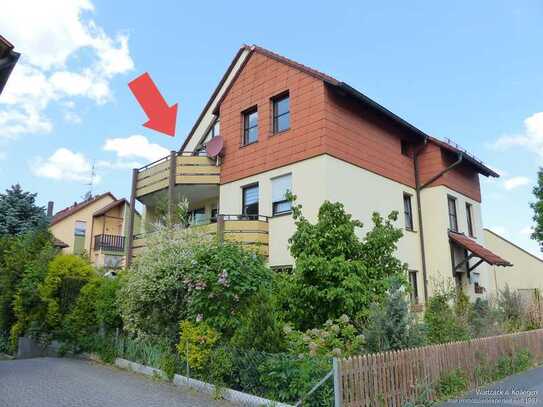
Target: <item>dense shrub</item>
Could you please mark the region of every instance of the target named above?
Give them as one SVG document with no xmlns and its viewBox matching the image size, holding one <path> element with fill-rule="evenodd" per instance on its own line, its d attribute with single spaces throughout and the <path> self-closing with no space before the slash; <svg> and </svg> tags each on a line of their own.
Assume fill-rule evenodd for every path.
<svg viewBox="0 0 543 407">
<path fill-rule="evenodd" d="M 450 303 L 454 298 L 454 293 L 445 291 L 437 293 L 429 299 L 426 311 L 424 317 L 427 329 L 427 338 L 430 343 L 443 343 L 455 341 L 466 340 L 470 338 L 468 328 L 457 315 Z"/>
<path fill-rule="evenodd" d="M 278 355 L 271 355 L 263 360 L 262 364 L 258 365 L 258 371 L 263 390 L 263 396 L 273 400 L 292 403 L 298 401 L 303 396 L 320 380 L 331 370 L 331 359 L 324 357 L 311 357 L 280 354 Z M 332 397 L 331 387 L 325 385 L 312 400 L 312 403 L 304 403 L 304 405 L 331 405 Z"/>
<path fill-rule="evenodd" d="M 187 289 L 183 282 L 187 270 L 191 267 L 194 256 L 194 248 L 198 244 L 208 248 L 209 238 L 189 230 L 179 229 L 160 228 L 153 234 L 149 235 L 146 239 L 146 249 L 136 259 L 127 274 L 126 281 L 121 290 L 121 310 L 124 326 L 129 333 L 142 337 L 168 337 L 173 344 L 178 336 L 178 323 L 185 317 Z"/>
<path fill-rule="evenodd" d="M 372 352 L 379 352 L 391 350 L 395 350 L 423 345 L 425 341 L 425 327 L 416 320 L 414 316 L 409 310 L 409 300 L 402 284 L 401 281 L 394 281 L 389 291 L 382 304 L 373 304 L 371 308 L 365 332 L 367 343 L 367 349 Z"/>
<path fill-rule="evenodd" d="M 498 292 L 498 309 L 500 310 L 503 327 L 506 332 L 513 332 L 521 330 L 522 326 L 522 319 L 524 312 L 522 300 L 520 292 L 511 290 L 507 284 L 506 287 Z"/>
<path fill-rule="evenodd" d="M 49 232 L 45 229 L 19 236 L 0 236 L 0 331 L 12 332 L 12 344 L 16 343 L 16 338 L 26 331 L 31 321 L 42 321 L 44 317 L 38 317 L 34 315 L 30 315 L 37 305 L 39 298 L 37 291 L 38 284 L 43 280 L 49 260 L 55 255 L 56 251 L 52 244 L 52 238 Z"/>
<path fill-rule="evenodd" d="M 315 328 L 302 332 L 294 330 L 289 326 L 285 326 L 285 331 L 287 338 L 289 352 L 296 355 L 304 354 L 311 356 L 327 356 L 346 357 L 362 353 L 364 349 L 365 339 L 352 324 L 348 316 L 342 315 L 338 319 L 326 321 L 322 328 Z"/>
<path fill-rule="evenodd" d="M 185 320 L 180 323 L 180 338 L 177 347 L 180 356 L 187 361 L 191 369 L 200 370 L 206 367 L 210 360 L 212 353 L 220 338 L 220 334 L 206 323 L 202 322 L 195 323 Z"/>
<path fill-rule="evenodd" d="M 345 210 L 341 203 L 332 203 L 327 201 L 319 208 L 318 219 L 314 225 L 303 216 L 300 205 L 292 207 L 297 230 L 290 240 L 290 251 L 296 262 L 293 278 L 289 280 L 292 284 L 281 291 L 284 296 L 284 305 L 290 322 L 295 323 L 297 328 L 304 329 L 318 327 L 330 319 L 335 319 L 344 314 L 349 315 L 358 320 L 364 320 L 367 316 L 370 304 L 382 300 L 389 286 L 391 276 L 405 276 L 406 266 L 395 257 L 396 245 L 402 235 L 402 230 L 394 226 L 398 214 L 394 211 L 385 220 L 377 213 L 373 214 L 373 227 L 363 239 L 359 239 L 355 230 L 363 226 L 361 222 L 353 219 Z"/>
<path fill-rule="evenodd" d="M 271 284 L 271 271 L 265 266 L 261 257 L 236 245 L 228 243 L 220 244 L 216 241 L 191 229 L 162 228 L 147 239 L 148 246 L 129 271 L 122 289 L 121 302 L 124 326 L 130 333 L 140 336 L 168 337 L 172 343 L 177 342 L 179 321 L 186 319 L 194 321 L 204 320 L 212 327 L 228 337 L 232 335 L 239 324 L 242 309 L 246 307 L 252 296 L 262 288 Z"/>
<path fill-rule="evenodd" d="M 491 306 L 488 300 L 477 298 L 475 302 L 473 303 L 469 317 L 469 322 L 470 332 L 473 337 L 484 337 L 497 335 L 501 333 L 501 329 L 499 325 L 499 312 L 495 308 Z"/>
<path fill-rule="evenodd" d="M 115 332 L 117 328 L 121 328 L 122 323 L 118 306 L 118 292 L 120 285 L 120 280 L 116 278 L 95 277 L 82 288 L 77 299 L 77 301 L 73 308 L 63 321 L 63 339 L 69 342 L 75 346 L 77 350 L 88 350 L 93 342 L 88 343 L 89 338 L 99 332 L 103 335 L 111 335 Z"/>
<path fill-rule="evenodd" d="M 267 291 L 261 290 L 258 294 L 253 297 L 243 313 L 239 327 L 234 334 L 231 341 L 232 346 L 245 349 L 274 353 L 284 351 L 286 345 L 281 323 L 278 319 L 278 315 L 274 306 L 271 296 Z"/>
<path fill-rule="evenodd" d="M 39 288 L 40 297 L 46 307 L 46 317 L 47 331 L 51 333 L 57 333 L 62 324 L 65 317 L 70 313 L 76 302 L 81 288 L 90 280 L 97 275 L 89 263 L 81 257 L 73 255 L 58 255 L 49 263 L 47 273 L 43 282 Z"/>
<path fill-rule="evenodd" d="M 455 369 L 441 376 L 437 385 L 437 394 L 440 399 L 449 399 L 453 397 L 461 394 L 468 389 L 469 382 L 465 372 L 460 369 Z"/>
<path fill-rule="evenodd" d="M 208 247 L 196 246 L 190 268 L 186 270 L 183 282 L 187 288 L 186 317 L 193 320 L 204 320 L 211 326 L 227 337 L 231 337 L 239 325 L 242 315 L 254 296 L 262 289 L 268 289 L 272 281 L 271 271 L 265 265 L 262 257 L 235 244 L 212 241 Z"/>
</svg>

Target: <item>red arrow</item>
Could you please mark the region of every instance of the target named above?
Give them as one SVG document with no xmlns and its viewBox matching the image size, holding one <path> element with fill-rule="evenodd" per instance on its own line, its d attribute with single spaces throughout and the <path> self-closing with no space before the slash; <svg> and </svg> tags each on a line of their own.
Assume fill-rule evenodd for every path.
<svg viewBox="0 0 543 407">
<path fill-rule="evenodd" d="M 177 103 L 169 107 L 156 86 L 149 74 L 146 72 L 130 82 L 128 86 L 143 109 L 149 119 L 143 126 L 163 133 L 173 137 L 175 134 L 177 111 L 178 106 Z"/>
</svg>

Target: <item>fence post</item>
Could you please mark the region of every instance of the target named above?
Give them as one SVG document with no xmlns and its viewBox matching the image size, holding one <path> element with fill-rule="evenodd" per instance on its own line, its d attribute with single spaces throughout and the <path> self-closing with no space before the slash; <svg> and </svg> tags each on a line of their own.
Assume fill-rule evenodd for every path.
<svg viewBox="0 0 543 407">
<path fill-rule="evenodd" d="M 189 344 L 187 339 L 186 344 L 186 374 L 188 380 L 190 377 L 189 357 Z"/>
<path fill-rule="evenodd" d="M 342 393 L 341 388 L 342 390 L 341 380 L 340 363 L 337 358 L 333 357 L 333 362 L 334 394 L 334 402 L 335 400 L 334 407 L 342 407 Z"/>
</svg>

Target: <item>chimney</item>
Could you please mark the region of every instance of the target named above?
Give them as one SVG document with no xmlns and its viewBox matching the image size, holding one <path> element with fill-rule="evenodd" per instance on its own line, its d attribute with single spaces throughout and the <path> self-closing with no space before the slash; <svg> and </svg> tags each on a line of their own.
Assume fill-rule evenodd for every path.
<svg viewBox="0 0 543 407">
<path fill-rule="evenodd" d="M 54 202 L 53 201 L 49 201 L 47 207 L 47 215 L 48 217 L 52 217 L 53 213 Z"/>
</svg>

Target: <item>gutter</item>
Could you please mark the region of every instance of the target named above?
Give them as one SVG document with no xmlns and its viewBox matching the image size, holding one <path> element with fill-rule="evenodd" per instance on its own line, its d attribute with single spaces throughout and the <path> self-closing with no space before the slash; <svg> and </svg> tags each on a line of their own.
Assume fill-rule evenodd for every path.
<svg viewBox="0 0 543 407">
<path fill-rule="evenodd" d="M 422 216 L 422 208 L 420 196 L 422 190 L 430 185 L 445 174 L 453 169 L 462 163 L 465 155 L 461 152 L 458 153 L 458 159 L 452 164 L 428 180 L 424 184 L 420 185 L 420 180 L 418 162 L 418 156 L 424 149 L 428 141 L 428 137 L 426 137 L 422 146 L 414 152 L 414 164 L 417 204 L 418 221 L 422 263 L 422 267 L 424 284 L 424 293 L 425 303 L 428 303 L 428 283 L 425 248 L 424 237 L 424 232 Z"/>
</svg>

